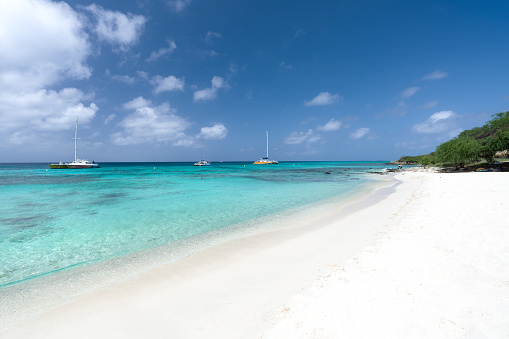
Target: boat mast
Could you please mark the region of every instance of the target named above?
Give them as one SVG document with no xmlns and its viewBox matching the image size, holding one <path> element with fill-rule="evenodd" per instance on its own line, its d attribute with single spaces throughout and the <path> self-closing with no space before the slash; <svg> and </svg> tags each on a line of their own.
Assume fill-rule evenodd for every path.
<svg viewBox="0 0 509 339">
<path fill-rule="evenodd" d="M 78 118 L 76 115 L 76 120 L 75 135 L 75 139 L 74 137 L 75 143 L 75 158 L 74 160 L 76 163 L 77 159 L 77 141 L 79 138 L 77 137 L 78 123 Z"/>
<path fill-rule="evenodd" d="M 201 152 L 200 161 L 203 161 L 203 150 L 202 135 L 201 137 Z"/>
<path fill-rule="evenodd" d="M 266 131 L 266 141 L 267 153 L 266 151 L 267 155 L 266 157 L 268 160 L 269 156 L 269 152 L 268 137 L 268 131 Z"/>
</svg>

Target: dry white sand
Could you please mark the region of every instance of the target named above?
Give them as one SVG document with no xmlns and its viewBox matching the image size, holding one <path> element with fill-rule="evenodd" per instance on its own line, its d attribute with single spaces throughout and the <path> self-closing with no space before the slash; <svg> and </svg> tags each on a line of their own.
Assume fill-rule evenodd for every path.
<svg viewBox="0 0 509 339">
<path fill-rule="evenodd" d="M 486 337 L 509 337 L 509 229 L 506 222 L 509 203 L 509 173 L 463 173 L 459 174 L 405 173 L 397 176 L 403 181 L 390 196 L 381 191 L 360 203 L 347 207 L 341 214 L 315 222 L 316 216 L 300 217 L 295 228 L 261 234 L 229 242 L 156 269 L 118 285 L 60 306 L 43 314 L 8 328 L 0 326 L 0 336 L 8 338 L 331 338 Z"/>
<path fill-rule="evenodd" d="M 312 288 L 296 296 L 280 310 L 274 327 L 265 331 L 265 338 L 509 338 L 509 173 L 467 173 L 455 174 L 405 173 L 404 182 L 421 181 L 411 198 L 389 221 L 394 225 L 385 237 L 342 266 L 335 267 L 318 279 Z"/>
</svg>

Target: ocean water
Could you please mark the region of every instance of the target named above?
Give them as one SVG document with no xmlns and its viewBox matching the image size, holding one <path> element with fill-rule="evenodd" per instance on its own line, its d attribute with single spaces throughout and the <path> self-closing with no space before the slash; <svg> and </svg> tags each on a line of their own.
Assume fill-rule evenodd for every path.
<svg viewBox="0 0 509 339">
<path fill-rule="evenodd" d="M 100 169 L 49 169 L 48 164 L 0 164 L 0 274 L 0 288 L 23 283 L 38 277 L 50 275 L 164 245 L 168 246 L 236 225 L 250 225 L 255 220 L 316 203 L 326 199 L 350 196 L 362 186 L 376 180 L 378 176 L 368 173 L 388 167 L 384 162 L 282 162 L 278 165 L 258 165 L 239 163 L 214 163 L 210 166 L 196 167 L 189 163 L 102 163 Z"/>
</svg>

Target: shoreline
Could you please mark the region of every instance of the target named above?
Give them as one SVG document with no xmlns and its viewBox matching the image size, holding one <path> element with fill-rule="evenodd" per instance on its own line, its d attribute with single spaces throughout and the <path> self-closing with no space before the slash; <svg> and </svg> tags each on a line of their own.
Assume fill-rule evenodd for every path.
<svg viewBox="0 0 509 339">
<path fill-rule="evenodd" d="M 346 208 L 353 204 L 358 204 L 368 198 L 373 199 L 372 195 L 391 187 L 395 183 L 391 177 L 374 177 L 358 188 L 356 192 L 331 198 L 307 206 L 274 214 L 268 218 L 261 218 L 249 223 L 233 225 L 228 228 L 197 236 L 193 239 L 165 245 L 117 258 L 104 260 L 94 264 L 67 270 L 29 280 L 29 281 L 4 287 L 0 292 L 0 322 L 4 325 L 0 330 L 0 335 L 6 327 L 15 327 L 48 313 L 62 306 L 90 296 L 100 291 L 114 288 L 167 265 L 172 265 L 205 251 L 213 252 L 227 243 L 243 241 L 250 238 L 268 237 L 279 232 L 299 232 L 311 226 L 315 227 L 315 220 L 325 224 L 327 219 L 334 218 Z M 314 216 L 313 220 L 309 220 L 310 216 Z"/>
<path fill-rule="evenodd" d="M 232 240 L 191 255 L 176 262 L 156 268 L 118 284 L 53 309 L 30 321 L 0 332 L 6 338 L 35 337 L 120 337 L 124 338 L 153 337 L 201 338 L 206 337 L 238 338 L 377 337 L 494 337 L 509 336 L 505 316 L 509 310 L 509 291 L 506 278 L 509 273 L 509 232 L 504 225 L 509 198 L 509 176 L 505 173 L 470 173 L 456 174 L 409 172 L 404 171 L 391 178 L 402 184 L 388 185 L 359 201 L 354 202 L 316 222 L 316 215 L 300 216 L 294 221 L 306 227 L 291 227 Z"/>
</svg>

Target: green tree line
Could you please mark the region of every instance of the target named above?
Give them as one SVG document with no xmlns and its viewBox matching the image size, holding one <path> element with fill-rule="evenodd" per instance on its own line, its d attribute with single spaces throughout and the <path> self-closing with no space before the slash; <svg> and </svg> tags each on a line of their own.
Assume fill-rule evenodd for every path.
<svg viewBox="0 0 509 339">
<path fill-rule="evenodd" d="M 414 161 L 421 164 L 428 165 L 438 164 L 447 165 L 454 165 L 471 163 L 484 160 L 492 164 L 496 152 L 509 149 L 509 111 L 504 113 L 500 113 L 492 115 L 492 119 L 482 126 L 463 131 L 456 137 L 439 145 L 433 153 L 416 157 L 402 157 L 399 161 Z"/>
</svg>

